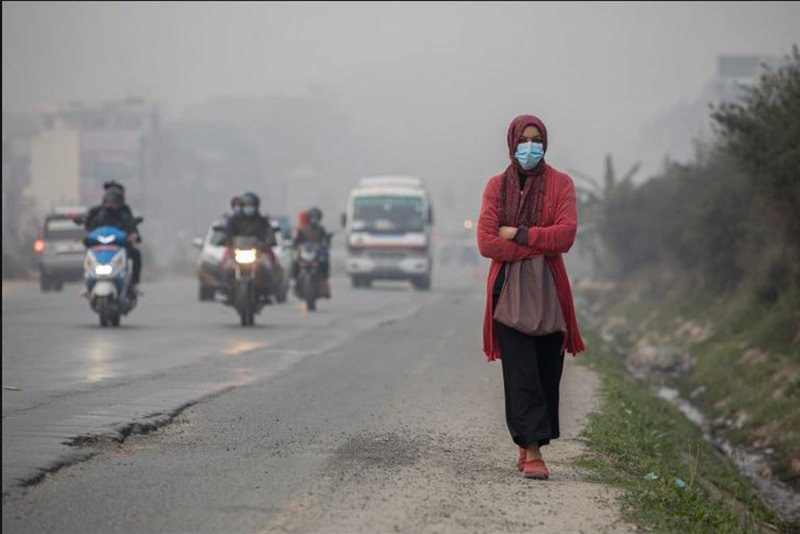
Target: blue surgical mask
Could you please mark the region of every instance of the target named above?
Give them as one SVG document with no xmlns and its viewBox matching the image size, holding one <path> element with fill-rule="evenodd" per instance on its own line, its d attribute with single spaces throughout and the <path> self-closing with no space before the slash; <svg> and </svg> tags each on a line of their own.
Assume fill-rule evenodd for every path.
<svg viewBox="0 0 800 534">
<path fill-rule="evenodd" d="M 518 143 L 515 155 L 516 158 L 524 170 L 529 170 L 534 168 L 542 159 L 544 155 L 543 143 L 526 142 L 524 143 Z"/>
<path fill-rule="evenodd" d="M 242 209 L 242 213 L 247 216 L 251 216 L 256 214 L 256 207 L 254 206 L 244 206 Z"/>
</svg>

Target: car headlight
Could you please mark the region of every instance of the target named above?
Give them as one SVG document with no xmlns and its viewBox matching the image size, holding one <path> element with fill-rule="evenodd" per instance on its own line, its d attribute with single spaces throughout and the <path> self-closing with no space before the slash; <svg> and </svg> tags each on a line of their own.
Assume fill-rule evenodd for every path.
<svg viewBox="0 0 800 534">
<path fill-rule="evenodd" d="M 98 275 L 109 275 L 113 272 L 113 268 L 112 265 L 104 264 L 100 265 L 95 266 L 95 273 Z"/>
<path fill-rule="evenodd" d="M 247 264 L 255 262 L 256 258 L 256 249 L 249 249 L 245 250 L 241 249 L 237 249 L 234 251 L 235 261 L 238 263 L 243 264 Z"/>
</svg>

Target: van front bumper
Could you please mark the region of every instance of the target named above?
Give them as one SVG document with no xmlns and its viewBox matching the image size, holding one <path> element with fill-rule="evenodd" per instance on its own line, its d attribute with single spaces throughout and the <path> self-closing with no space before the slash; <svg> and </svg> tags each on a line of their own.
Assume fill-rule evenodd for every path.
<svg viewBox="0 0 800 534">
<path fill-rule="evenodd" d="M 346 265 L 347 273 L 351 275 L 369 275 L 375 277 L 382 277 L 391 278 L 427 274 L 430 270 L 430 258 L 422 256 L 411 256 L 400 259 L 385 259 L 371 258 L 367 256 L 355 257 L 350 256 L 347 260 Z"/>
</svg>

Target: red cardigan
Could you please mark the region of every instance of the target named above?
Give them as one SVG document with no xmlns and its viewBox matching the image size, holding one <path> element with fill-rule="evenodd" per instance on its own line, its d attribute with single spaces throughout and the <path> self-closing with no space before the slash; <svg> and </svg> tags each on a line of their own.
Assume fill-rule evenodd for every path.
<svg viewBox="0 0 800 534">
<path fill-rule="evenodd" d="M 551 269 L 567 329 L 563 350 L 576 354 L 585 348 L 579 332 L 570 285 L 562 255 L 569 251 L 574 241 L 577 229 L 577 214 L 574 184 L 569 176 L 547 165 L 544 175 L 545 187 L 541 226 L 528 229 L 528 245 L 522 245 L 499 237 L 498 197 L 502 174 L 492 177 L 485 188 L 477 231 L 478 245 L 481 255 L 492 260 L 487 281 L 487 293 L 483 332 L 485 353 L 489 362 L 500 358 L 499 346 L 494 332 L 492 303 L 494 283 L 503 264 L 541 255 L 548 253 L 547 262 Z"/>
</svg>

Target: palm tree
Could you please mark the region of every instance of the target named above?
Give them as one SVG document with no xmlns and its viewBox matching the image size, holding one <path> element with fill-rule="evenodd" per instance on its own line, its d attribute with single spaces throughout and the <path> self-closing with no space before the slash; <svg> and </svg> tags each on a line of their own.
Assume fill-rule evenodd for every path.
<svg viewBox="0 0 800 534">
<path fill-rule="evenodd" d="M 582 219 L 576 239 L 581 252 L 590 255 L 595 273 L 600 273 L 608 270 L 608 258 L 604 262 L 604 256 L 601 252 L 602 244 L 601 226 L 605 217 L 605 210 L 609 208 L 609 201 L 620 194 L 633 188 L 633 178 L 641 168 L 641 162 L 637 161 L 618 179 L 612 156 L 609 152 L 605 157 L 603 179 L 601 180 L 575 169 L 569 169 L 570 174 L 576 179 L 576 194 Z"/>
</svg>

